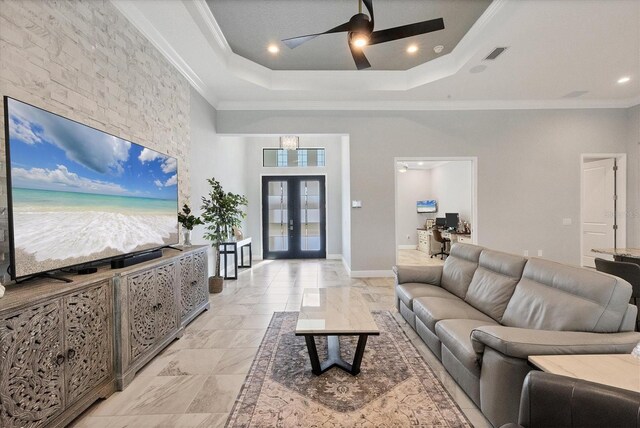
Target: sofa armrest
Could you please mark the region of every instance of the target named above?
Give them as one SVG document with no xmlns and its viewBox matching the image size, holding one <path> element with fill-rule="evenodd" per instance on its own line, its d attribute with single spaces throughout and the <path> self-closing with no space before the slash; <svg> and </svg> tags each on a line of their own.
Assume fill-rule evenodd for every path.
<svg viewBox="0 0 640 428">
<path fill-rule="evenodd" d="M 471 334 L 472 346 L 477 353 L 483 353 L 485 345 L 507 356 L 526 359 L 530 355 L 583 354 L 622 353 L 629 353 L 640 340 L 640 333 L 633 332 L 599 333 L 526 329 L 501 326 L 482 326 L 473 330 Z"/>
<path fill-rule="evenodd" d="M 436 285 L 440 285 L 443 267 L 441 266 L 394 266 L 393 270 L 396 280 L 396 284 L 409 283 L 422 283 Z"/>
</svg>

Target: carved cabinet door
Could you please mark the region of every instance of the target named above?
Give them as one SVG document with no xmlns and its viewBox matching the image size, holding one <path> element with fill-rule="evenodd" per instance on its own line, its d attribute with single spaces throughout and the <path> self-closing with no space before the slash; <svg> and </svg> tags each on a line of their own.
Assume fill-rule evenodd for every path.
<svg viewBox="0 0 640 428">
<path fill-rule="evenodd" d="M 0 319 L 0 426 L 8 428 L 19 427 L 43 427 L 64 409 L 64 332 L 62 314 L 62 300 L 58 299 L 49 303 L 28 308 L 18 314 Z"/>
<path fill-rule="evenodd" d="M 111 289 L 110 283 L 106 281 L 96 286 L 66 297 L 64 301 L 65 306 L 66 356 L 67 365 L 66 382 L 66 397 L 67 406 L 73 403 L 87 391 L 94 387 L 113 374 L 112 354 L 113 344 Z"/>
<path fill-rule="evenodd" d="M 156 307 L 155 311 L 156 317 L 156 337 L 159 339 L 163 338 L 168 334 L 176 330 L 178 322 L 178 314 L 176 298 L 176 263 L 170 263 L 155 269 L 156 283 Z"/>
<path fill-rule="evenodd" d="M 129 299 L 128 305 L 129 309 L 128 317 L 129 319 L 129 341 L 131 361 L 142 355 L 155 344 L 156 336 L 155 318 L 156 308 L 156 291 L 154 270 L 148 270 L 138 274 L 132 275 L 127 278 L 127 284 Z"/>
<path fill-rule="evenodd" d="M 207 252 L 203 251 L 193 255 L 193 272 L 192 281 L 195 298 L 195 306 L 199 306 L 206 303 L 209 299 L 208 280 L 208 261 Z"/>
<path fill-rule="evenodd" d="M 180 290 L 181 312 L 181 319 L 183 319 L 189 315 L 195 308 L 194 294 L 192 291 L 192 265 L 193 257 L 190 255 L 179 258 L 180 280 Z"/>
</svg>

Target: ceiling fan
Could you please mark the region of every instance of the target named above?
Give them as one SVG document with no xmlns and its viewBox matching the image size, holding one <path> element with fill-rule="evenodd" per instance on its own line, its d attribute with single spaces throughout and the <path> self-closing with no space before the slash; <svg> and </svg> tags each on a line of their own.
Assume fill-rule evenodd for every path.
<svg viewBox="0 0 640 428">
<path fill-rule="evenodd" d="M 311 34 L 282 40 L 283 43 L 292 49 L 320 35 L 343 32 L 348 32 L 348 44 L 357 68 L 359 70 L 370 68 L 371 66 L 362 49 L 365 46 L 388 42 L 444 29 L 444 20 L 440 18 L 429 20 L 382 30 L 374 31 L 374 17 L 372 0 L 358 0 L 359 13 L 355 15 L 347 22 L 322 33 Z M 370 15 L 368 16 L 361 11 L 363 2 Z"/>
</svg>

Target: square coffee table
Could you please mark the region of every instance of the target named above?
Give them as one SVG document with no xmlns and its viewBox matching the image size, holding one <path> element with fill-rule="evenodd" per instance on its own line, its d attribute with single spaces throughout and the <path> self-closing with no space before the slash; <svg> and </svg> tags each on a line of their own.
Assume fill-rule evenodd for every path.
<svg viewBox="0 0 640 428">
<path fill-rule="evenodd" d="M 320 375 L 333 367 L 337 367 L 355 376 L 360 372 L 360 367 L 366 344 L 369 335 L 379 335 L 379 329 L 372 316 L 366 303 L 358 291 L 350 287 L 330 287 L 328 288 L 310 288 L 304 289 L 302 303 L 295 332 L 296 336 L 304 336 L 309 353 L 313 374 Z M 341 358 L 339 336 L 359 336 L 353 363 L 346 362 Z M 319 361 L 315 340 L 315 336 L 327 336 L 328 358 L 324 363 Z"/>
</svg>

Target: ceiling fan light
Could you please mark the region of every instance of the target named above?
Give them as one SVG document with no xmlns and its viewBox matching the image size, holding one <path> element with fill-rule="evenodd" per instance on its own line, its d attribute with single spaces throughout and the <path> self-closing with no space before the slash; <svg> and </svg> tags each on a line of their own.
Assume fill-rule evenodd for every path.
<svg viewBox="0 0 640 428">
<path fill-rule="evenodd" d="M 299 147 L 299 137 L 290 135 L 288 136 L 281 136 L 280 139 L 280 149 L 287 150 L 297 150 Z"/>
<path fill-rule="evenodd" d="M 351 40 L 352 45 L 356 47 L 361 48 L 365 46 L 369 43 L 369 35 L 364 33 L 354 33 Z"/>
</svg>

